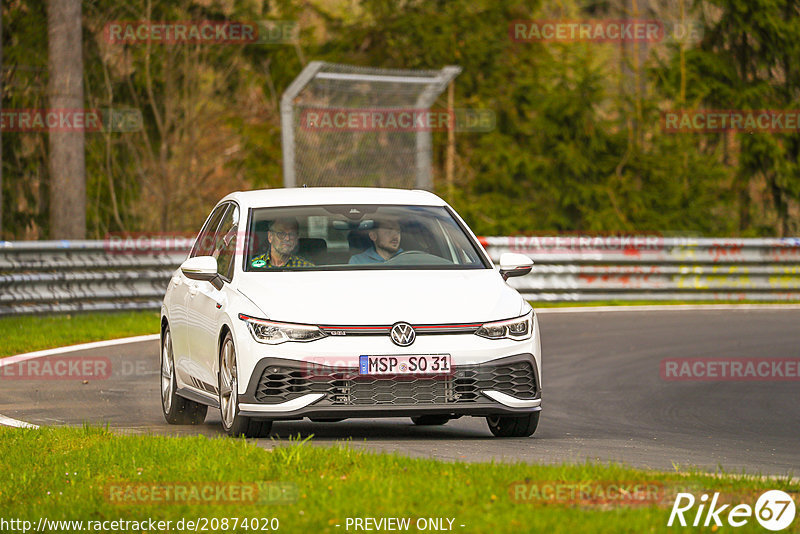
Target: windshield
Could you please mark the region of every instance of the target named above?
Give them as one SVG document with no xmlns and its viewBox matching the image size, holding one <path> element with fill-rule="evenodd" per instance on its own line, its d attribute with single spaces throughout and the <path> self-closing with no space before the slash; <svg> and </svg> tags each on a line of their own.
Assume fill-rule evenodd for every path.
<svg viewBox="0 0 800 534">
<path fill-rule="evenodd" d="M 479 269 L 490 268 L 479 252 L 474 242 L 446 208 L 438 207 L 383 205 L 327 205 L 252 209 L 249 216 L 247 245 L 244 260 L 244 271 L 404 269 Z"/>
</svg>

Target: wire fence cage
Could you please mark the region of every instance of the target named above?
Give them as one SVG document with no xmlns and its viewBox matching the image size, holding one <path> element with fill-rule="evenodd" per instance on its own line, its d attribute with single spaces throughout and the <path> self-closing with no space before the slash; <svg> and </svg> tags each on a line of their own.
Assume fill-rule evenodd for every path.
<svg viewBox="0 0 800 534">
<path fill-rule="evenodd" d="M 460 67 L 448 66 L 438 70 L 401 70 L 363 67 L 314 61 L 310 63 L 287 88 L 281 102 L 284 186 L 363 186 L 432 189 L 432 128 L 414 120 L 428 113 L 438 97 L 461 71 Z M 393 118 L 403 114 L 415 117 L 411 123 L 389 123 Z"/>
</svg>

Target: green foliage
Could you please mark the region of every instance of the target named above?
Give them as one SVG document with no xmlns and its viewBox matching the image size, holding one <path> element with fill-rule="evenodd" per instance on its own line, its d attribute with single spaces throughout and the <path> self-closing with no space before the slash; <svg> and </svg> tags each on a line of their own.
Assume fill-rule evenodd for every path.
<svg viewBox="0 0 800 534">
<path fill-rule="evenodd" d="M 795 65 L 800 49 L 800 26 L 797 22 L 800 11 L 800 3 L 794 0 L 761 0 L 750 2 L 734 0 L 718 0 L 712 3 L 717 15 L 705 21 L 705 37 L 698 47 L 687 51 L 686 58 L 688 76 L 686 100 L 692 107 L 711 109 L 798 110 L 800 102 L 800 73 Z M 758 132 L 737 134 L 726 141 L 724 134 L 707 134 L 703 136 L 712 145 L 727 145 L 728 156 L 721 158 L 718 166 L 728 175 L 733 195 L 726 198 L 735 222 L 733 232 L 742 235 L 796 235 L 800 229 L 798 206 L 800 199 L 800 169 L 797 164 L 800 153 L 800 134 Z M 662 69 L 665 93 L 677 94 L 677 66 L 674 62 Z M 696 143 L 698 151 L 705 150 L 701 140 Z"/>
<path fill-rule="evenodd" d="M 464 71 L 456 80 L 456 107 L 493 110 L 497 128 L 487 133 L 458 133 L 454 186 L 444 183 L 445 134 L 434 133 L 436 189 L 466 217 L 477 233 L 487 235 L 563 231 L 610 232 L 655 231 L 716 235 L 787 235 L 800 231 L 800 135 L 775 133 L 675 134 L 660 129 L 660 112 L 666 109 L 800 109 L 800 28 L 796 0 L 700 1 L 687 8 L 689 17 L 706 16 L 702 41 L 684 46 L 685 67 L 681 67 L 678 43 L 663 43 L 648 50 L 637 68 L 617 44 L 514 42 L 507 35 L 510 21 L 543 18 L 619 18 L 609 4 L 471 1 L 372 0 L 298 3 L 290 0 L 235 3 L 161 0 L 125 5 L 109 0 L 84 2 L 84 56 L 87 107 L 134 107 L 143 113 L 143 132 L 87 135 L 88 224 L 91 237 L 122 230 L 195 230 L 213 202 L 230 190 L 281 186 L 280 95 L 309 59 L 392 68 L 429 69 L 457 63 Z M 103 25 L 113 20 L 146 20 L 299 20 L 302 34 L 298 45 L 111 45 L 103 39 Z M 3 4 L 5 83 L 2 108 L 46 107 L 46 15 L 40 0 L 19 0 Z M 11 237 L 47 237 L 47 135 L 9 132 L 4 135 L 4 226 Z M 632 90 L 634 76 L 641 75 L 642 87 Z"/>
<path fill-rule="evenodd" d="M 3 2 L 0 8 L 3 19 L 3 70 L 2 109 L 21 109 L 46 107 L 47 68 L 47 47 L 41 44 L 47 42 L 46 16 L 44 2 L 24 2 L 15 9 L 10 9 L 8 2 Z M 3 201 L 2 220 L 5 235 L 24 236 L 28 228 L 46 226 L 48 217 L 47 170 L 47 136 L 40 133 L 4 133 L 2 141 Z"/>
</svg>

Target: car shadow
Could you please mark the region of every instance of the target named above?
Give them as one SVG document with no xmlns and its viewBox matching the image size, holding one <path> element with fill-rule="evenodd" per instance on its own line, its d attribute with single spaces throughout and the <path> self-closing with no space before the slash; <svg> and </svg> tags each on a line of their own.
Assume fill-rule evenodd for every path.
<svg viewBox="0 0 800 534">
<path fill-rule="evenodd" d="M 347 420 L 339 422 L 279 421 L 274 423 L 270 437 L 277 439 L 305 439 L 312 436 L 314 440 L 327 439 L 336 440 L 349 439 L 353 440 L 368 439 L 374 441 L 423 440 L 438 440 L 467 439 L 474 440 L 493 439 L 492 435 L 481 419 L 480 425 L 465 426 L 462 420 L 456 420 L 443 425 L 435 425 L 417 426 L 405 417 L 394 420 Z"/>
</svg>

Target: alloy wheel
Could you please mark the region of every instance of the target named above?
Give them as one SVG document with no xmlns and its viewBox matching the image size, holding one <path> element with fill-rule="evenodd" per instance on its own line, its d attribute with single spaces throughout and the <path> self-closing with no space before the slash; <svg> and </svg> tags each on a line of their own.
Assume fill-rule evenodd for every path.
<svg viewBox="0 0 800 534">
<path fill-rule="evenodd" d="M 237 381 L 237 371 L 234 346 L 232 340 L 228 337 L 223 348 L 220 369 L 220 402 L 221 416 L 225 427 L 229 428 L 233 425 L 238 398 L 237 393 L 238 386 Z"/>
<path fill-rule="evenodd" d="M 162 346 L 161 369 L 161 391 L 162 405 L 165 413 L 169 413 L 171 409 L 174 390 L 174 382 L 173 377 L 174 367 L 172 351 L 171 335 L 168 329 L 164 337 L 164 341 Z"/>
</svg>

